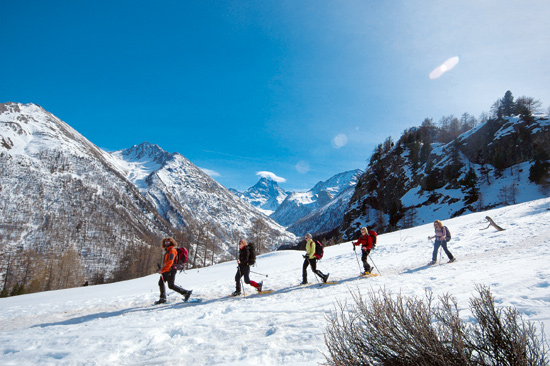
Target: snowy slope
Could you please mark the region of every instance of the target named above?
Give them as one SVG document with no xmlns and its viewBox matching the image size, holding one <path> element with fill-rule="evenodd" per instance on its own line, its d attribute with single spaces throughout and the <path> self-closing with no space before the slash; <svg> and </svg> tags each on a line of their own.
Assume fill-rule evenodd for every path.
<svg viewBox="0 0 550 366">
<path fill-rule="evenodd" d="M 430 260 L 432 245 L 426 238 L 433 233 L 433 224 L 428 224 L 392 233 L 379 235 L 377 248 L 372 254 L 376 267 L 382 275 L 375 278 L 358 278 L 359 267 L 350 242 L 327 248 L 319 268 L 340 284 L 320 287 L 310 272 L 309 279 L 312 284 L 306 287 L 296 286 L 301 279 L 302 253 L 293 251 L 277 252 L 261 256 L 252 271 L 267 274 L 264 287 L 276 290 L 270 295 L 230 298 L 226 295 L 233 291 L 234 261 L 178 275 L 177 283 L 194 290 L 194 296 L 205 299 L 201 304 L 184 304 L 170 291 L 171 304 L 154 307 L 150 305 L 158 296 L 158 275 L 112 284 L 40 293 L 0 299 L 0 365 L 152 365 L 316 365 L 324 360 L 325 347 L 323 337 L 326 321 L 325 316 L 334 308 L 337 301 L 351 301 L 350 291 L 376 289 L 383 286 L 395 293 L 422 297 L 426 288 L 439 295 L 449 292 L 456 297 L 463 319 L 469 320 L 468 304 L 477 284 L 489 285 L 499 306 L 515 306 L 530 320 L 550 328 L 550 198 L 515 205 L 443 221 L 454 234 L 448 248 L 458 259 L 456 263 L 424 266 Z M 507 230 L 500 232 L 486 225 L 486 214 Z M 262 276 L 252 273 L 252 279 L 261 280 Z M 251 293 L 251 286 L 245 286 L 247 293 Z"/>
</svg>

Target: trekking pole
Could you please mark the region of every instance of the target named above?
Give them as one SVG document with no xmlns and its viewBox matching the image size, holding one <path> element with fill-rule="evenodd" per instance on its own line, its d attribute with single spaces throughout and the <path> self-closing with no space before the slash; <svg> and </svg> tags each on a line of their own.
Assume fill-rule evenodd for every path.
<svg viewBox="0 0 550 366">
<path fill-rule="evenodd" d="M 267 274 L 263 274 L 258 272 L 253 271 L 249 271 L 252 273 L 267 277 L 269 276 Z"/>
<path fill-rule="evenodd" d="M 380 275 L 381 275 L 381 274 L 378 268 L 372 259 L 372 258 L 371 256 L 371 261 L 376 269 Z"/>
<path fill-rule="evenodd" d="M 364 272 L 362 270 L 361 272 L 361 268 L 358 257 L 357 252 L 355 249 L 355 244 L 354 247 L 354 251 L 355 255 L 358 265 L 359 269 L 360 269 L 360 273 Z"/>
</svg>

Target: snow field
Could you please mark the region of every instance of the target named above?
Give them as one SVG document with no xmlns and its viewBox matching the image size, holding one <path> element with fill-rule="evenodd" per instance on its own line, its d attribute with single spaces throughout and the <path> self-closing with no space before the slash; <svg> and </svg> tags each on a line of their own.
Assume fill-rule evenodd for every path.
<svg viewBox="0 0 550 366">
<path fill-rule="evenodd" d="M 259 256 L 257 265 L 252 270 L 269 276 L 251 273 L 251 280 L 264 282 L 264 288 L 275 290 L 271 295 L 256 295 L 250 285 L 245 285 L 246 297 L 231 298 L 227 296 L 234 290 L 235 261 L 178 274 L 176 282 L 185 288 L 194 290 L 193 297 L 203 298 L 203 302 L 184 304 L 176 293 L 169 291 L 170 304 L 151 306 L 158 297 L 158 275 L 112 284 L 40 293 L 0 299 L 0 365 L 214 365 L 315 365 L 324 361 L 326 316 L 335 309 L 337 302 L 352 302 L 350 291 L 360 290 L 362 294 L 381 288 L 405 295 L 423 297 L 427 288 L 437 296 L 449 293 L 456 298 L 463 318 L 470 321 L 469 299 L 476 294 L 475 284 L 489 285 L 499 306 L 516 306 L 526 318 L 549 329 L 550 325 L 550 224 L 550 199 L 544 199 L 443 221 L 453 235 L 448 247 L 458 261 L 449 265 L 443 253 L 443 264 L 425 266 L 431 259 L 433 245 L 426 237 L 433 234 L 433 224 L 428 224 L 397 232 L 379 235 L 377 247 L 370 255 L 382 275 L 374 278 L 358 278 L 360 268 L 350 242 L 326 248 L 324 257 L 317 266 L 324 273 L 330 272 L 330 280 L 340 281 L 335 285 L 320 286 L 309 269 L 309 286 L 300 286 L 303 252 L 289 251 L 277 252 Z M 501 232 L 487 226 L 486 214 L 506 230 Z"/>
</svg>

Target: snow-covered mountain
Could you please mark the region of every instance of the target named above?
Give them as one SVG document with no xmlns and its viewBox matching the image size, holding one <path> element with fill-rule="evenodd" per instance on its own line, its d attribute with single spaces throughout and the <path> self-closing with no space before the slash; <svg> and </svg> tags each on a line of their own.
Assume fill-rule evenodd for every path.
<svg viewBox="0 0 550 366">
<path fill-rule="evenodd" d="M 9 274 L 9 282 L 23 281 L 17 276 L 29 276 L 15 254 L 19 250 L 30 250 L 41 253 L 40 258 L 55 266 L 60 266 L 59 257 L 69 249 L 75 252 L 76 258 L 67 258 L 67 263 L 71 262 L 75 281 L 99 277 L 112 277 L 113 272 L 130 267 L 129 262 L 121 263 L 125 255 L 132 261 L 141 258 L 130 254 L 140 248 L 151 248 L 151 254 L 136 265 L 154 266 L 156 250 L 160 236 L 174 235 L 194 253 L 193 259 L 202 258 L 197 264 L 208 264 L 234 256 L 236 238 L 253 236 L 270 237 L 271 241 L 262 245 L 268 249 L 293 240 L 294 235 L 285 231 L 282 227 L 237 198 L 178 153 L 167 153 L 157 146 L 146 143 L 111 154 L 99 149 L 67 124 L 35 104 L 0 103 L 0 223 L 1 273 L 4 281 Z M 34 268 L 36 277 L 41 274 Z"/>
<path fill-rule="evenodd" d="M 235 261 L 193 270 L 177 276 L 177 281 L 187 289 L 193 289 L 193 298 L 203 298 L 202 303 L 185 305 L 177 293 L 168 290 L 169 305 L 151 306 L 158 297 L 158 274 L 118 283 L 0 298 L 0 365 L 33 365 L 289 365 L 316 366 L 326 362 L 325 356 L 330 354 L 324 338 L 331 314 L 353 312 L 353 295 L 360 291 L 367 305 L 369 292 L 388 291 L 395 295 L 424 300 L 427 290 L 433 293 L 433 305 L 439 304 L 439 296 L 450 295 L 454 299 L 462 321 L 475 327 L 475 320 L 469 308 L 470 299 L 477 295 L 476 285 L 489 286 L 498 310 L 513 307 L 548 338 L 550 326 L 550 209 L 550 198 L 469 214 L 444 221 L 454 235 L 448 247 L 458 261 L 448 265 L 445 254 L 436 266 L 425 266 L 431 259 L 433 245 L 426 237 L 435 233 L 431 223 L 378 236 L 378 243 L 368 260 L 381 275 L 374 278 L 359 278 L 360 266 L 349 242 L 327 247 L 318 268 L 339 284 L 320 286 L 309 268 L 309 286 L 296 286 L 301 281 L 302 251 L 280 251 L 259 256 L 254 270 L 270 276 L 263 278 L 264 288 L 274 290 L 273 294 L 263 295 L 252 294 L 252 286 L 244 285 L 247 297 L 227 298 L 234 289 Z M 506 231 L 497 231 L 489 226 L 484 216 L 489 216 Z M 252 272 L 251 279 L 261 281 L 261 276 Z"/>
<path fill-rule="evenodd" d="M 2 277 L 9 275 L 17 277 L 17 266 L 23 263 L 13 261 L 14 255 L 22 250 L 33 250 L 27 254 L 40 253 L 40 258 L 32 265 L 35 272 L 37 263 L 61 266 L 58 261 L 61 254 L 72 248 L 79 256 L 72 259 L 72 280 L 78 281 L 81 275 L 87 278 L 109 276 L 118 266 L 126 249 L 155 245 L 157 238 L 172 231 L 171 225 L 159 215 L 153 206 L 119 170 L 117 159 L 95 146 L 67 124 L 37 105 L 30 104 L 0 103 L 0 201 L 2 206 L 0 212 L 0 247 L 3 251 L 2 260 Z M 32 271 L 28 267 L 26 276 L 30 276 Z M 10 266 L 11 273 L 4 272 Z"/>
<path fill-rule="evenodd" d="M 158 212 L 175 227 L 195 232 L 203 230 L 203 235 L 222 246 L 216 256 L 223 258 L 233 254 L 236 237 L 249 237 L 255 222 L 262 221 L 266 226 L 264 235 L 273 239 L 274 244 L 294 241 L 295 237 L 279 225 L 246 203 L 240 200 L 179 153 L 167 153 L 157 145 L 143 143 L 126 150 L 122 150 L 112 153 L 124 162 L 121 166 L 127 177 L 138 187 L 140 191 L 155 207 Z"/>
<path fill-rule="evenodd" d="M 234 189 L 230 189 L 230 191 L 265 214 L 269 216 L 275 211 L 290 193 L 285 191 L 273 180 L 263 176 L 256 184 L 248 189 L 244 192 L 240 192 Z"/>
<path fill-rule="evenodd" d="M 318 182 L 312 189 L 306 192 L 294 192 L 288 196 L 274 213 L 270 217 L 283 226 L 288 226 L 288 230 L 298 235 L 302 235 L 308 232 L 330 231 L 341 224 L 346 206 L 352 194 L 358 178 L 363 173 L 358 169 L 337 174 L 326 181 Z"/>
</svg>

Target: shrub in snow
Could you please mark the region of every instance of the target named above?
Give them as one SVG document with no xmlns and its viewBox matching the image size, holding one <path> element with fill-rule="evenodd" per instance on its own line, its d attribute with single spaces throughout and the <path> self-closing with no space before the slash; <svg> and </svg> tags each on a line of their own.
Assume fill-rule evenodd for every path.
<svg viewBox="0 0 550 366">
<path fill-rule="evenodd" d="M 386 290 L 370 291 L 366 300 L 362 297 L 360 292 L 352 293 L 355 305 L 338 303 L 336 309 L 328 317 L 328 323 L 325 334 L 325 342 L 328 348 L 327 365 L 341 366 L 348 365 L 485 365 L 549 365 L 549 359 L 546 340 L 542 331 L 538 333 L 534 325 L 528 321 L 524 321 L 517 309 L 512 307 L 497 309 L 489 288 L 479 285 L 477 289 L 479 296 L 470 299 L 470 309 L 477 322 L 468 324 L 460 318 L 456 300 L 448 294 L 440 297 L 438 302 L 434 301 L 433 294 L 427 290 L 425 299 L 398 295 L 394 297 Z"/>
</svg>

